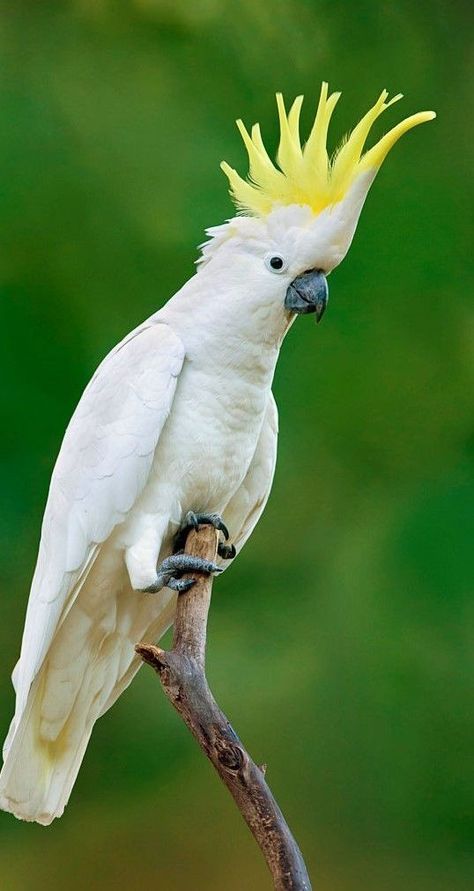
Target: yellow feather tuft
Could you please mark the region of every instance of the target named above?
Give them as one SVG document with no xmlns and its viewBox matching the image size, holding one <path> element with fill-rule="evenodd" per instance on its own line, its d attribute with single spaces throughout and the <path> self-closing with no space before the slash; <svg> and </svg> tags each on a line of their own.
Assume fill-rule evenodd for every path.
<svg viewBox="0 0 474 891">
<path fill-rule="evenodd" d="M 276 167 L 266 151 L 258 124 L 254 124 L 250 134 L 240 119 L 237 124 L 249 157 L 249 180 L 245 180 L 224 161 L 220 166 L 229 180 L 231 196 L 240 210 L 255 215 L 266 215 L 277 205 L 300 204 L 309 205 L 316 215 L 327 206 L 340 202 L 358 175 L 370 169 L 377 170 L 396 141 L 411 128 L 436 117 L 435 112 L 421 112 L 406 119 L 392 129 L 363 155 L 363 150 L 370 131 L 376 119 L 394 103 L 402 98 L 401 93 L 389 100 L 387 90 L 383 91 L 377 101 L 361 120 L 330 161 L 327 151 L 327 139 L 329 124 L 340 93 L 328 94 L 328 84 L 323 82 L 314 123 L 305 146 L 301 145 L 299 123 L 303 97 L 298 95 L 287 114 L 282 94 L 278 93 L 276 97 L 280 128 L 280 139 Z"/>
</svg>

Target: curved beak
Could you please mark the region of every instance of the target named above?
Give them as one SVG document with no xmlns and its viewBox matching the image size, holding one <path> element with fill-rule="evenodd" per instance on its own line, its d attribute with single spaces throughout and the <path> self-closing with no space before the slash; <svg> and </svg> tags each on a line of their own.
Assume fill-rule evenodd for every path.
<svg viewBox="0 0 474 891">
<path fill-rule="evenodd" d="M 298 276 L 289 286 L 287 290 L 284 304 L 286 309 L 294 313 L 300 314 L 315 313 L 317 324 L 321 321 L 328 302 L 328 287 L 326 278 L 324 274 L 321 270 L 309 270 Z"/>
</svg>

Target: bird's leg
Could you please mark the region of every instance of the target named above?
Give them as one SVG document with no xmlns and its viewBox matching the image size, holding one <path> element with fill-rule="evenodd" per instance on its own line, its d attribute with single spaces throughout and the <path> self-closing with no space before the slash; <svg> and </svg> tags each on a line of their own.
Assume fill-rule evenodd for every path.
<svg viewBox="0 0 474 891">
<path fill-rule="evenodd" d="M 159 591 L 164 587 L 168 587 L 178 592 L 183 592 L 189 589 L 194 583 L 196 579 L 182 579 L 181 574 L 190 572 L 217 573 L 223 570 L 213 562 L 191 554 L 179 553 L 165 558 L 157 570 L 157 574 L 156 581 L 151 585 L 143 590 L 147 593 L 155 593 Z"/>
<path fill-rule="evenodd" d="M 188 511 L 183 522 L 174 539 L 174 549 L 175 553 L 185 545 L 186 539 L 190 529 L 197 529 L 201 525 L 211 525 L 216 529 L 222 533 L 226 541 L 229 539 L 229 533 L 227 528 L 221 517 L 216 513 L 196 513 L 193 511 Z"/>
</svg>

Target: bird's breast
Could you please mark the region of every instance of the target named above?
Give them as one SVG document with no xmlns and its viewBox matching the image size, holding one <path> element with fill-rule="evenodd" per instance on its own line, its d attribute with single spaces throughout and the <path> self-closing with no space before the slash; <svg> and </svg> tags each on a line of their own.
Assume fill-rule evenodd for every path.
<svg viewBox="0 0 474 891">
<path fill-rule="evenodd" d="M 222 512 L 230 499 L 242 483 L 254 455 L 266 408 L 271 380 L 237 374 L 228 369 L 220 374 L 207 373 L 190 365 L 184 369 L 178 385 L 171 412 L 164 427 L 155 455 L 152 470 L 145 495 L 151 504 L 170 504 L 174 522 L 179 522 L 187 510 Z"/>
</svg>

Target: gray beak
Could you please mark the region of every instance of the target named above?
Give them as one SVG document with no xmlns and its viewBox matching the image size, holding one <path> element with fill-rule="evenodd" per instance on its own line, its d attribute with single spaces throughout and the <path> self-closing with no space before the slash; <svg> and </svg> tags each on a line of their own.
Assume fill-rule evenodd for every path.
<svg viewBox="0 0 474 891">
<path fill-rule="evenodd" d="M 285 302 L 285 308 L 294 313 L 300 314 L 315 313 L 317 324 L 321 321 L 328 302 L 328 287 L 326 278 L 324 274 L 321 270 L 309 270 L 298 276 L 289 286 L 286 293 Z"/>
</svg>

